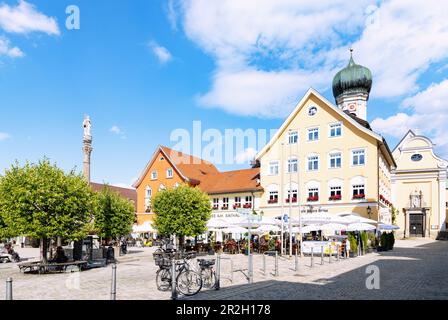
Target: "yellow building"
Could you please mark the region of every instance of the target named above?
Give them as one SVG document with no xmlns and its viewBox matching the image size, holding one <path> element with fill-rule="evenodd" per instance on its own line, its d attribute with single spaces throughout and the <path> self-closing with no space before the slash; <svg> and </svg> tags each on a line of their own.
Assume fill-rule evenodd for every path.
<svg viewBox="0 0 448 320">
<path fill-rule="evenodd" d="M 397 222 L 400 227 L 399 234 L 406 236 L 425 236 L 434 237 L 438 235 L 439 231 L 446 231 L 447 193 L 447 170 L 448 162 L 442 159 L 435 154 L 433 148 L 435 147 L 429 138 L 416 134 L 410 130 L 399 143 L 393 151 L 393 155 L 398 165 L 396 169 L 392 171 L 392 200 L 398 210 Z"/>
</svg>

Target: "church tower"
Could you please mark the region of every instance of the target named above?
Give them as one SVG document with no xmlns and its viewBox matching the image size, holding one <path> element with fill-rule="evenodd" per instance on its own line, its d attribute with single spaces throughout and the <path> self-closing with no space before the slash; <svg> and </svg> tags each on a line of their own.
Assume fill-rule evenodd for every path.
<svg viewBox="0 0 448 320">
<path fill-rule="evenodd" d="M 333 80 L 333 94 L 335 98 L 337 106 L 344 111 L 351 113 L 364 120 L 367 120 L 367 103 L 372 85 L 372 75 L 369 69 L 355 63 L 353 57 L 353 49 L 350 49 L 350 59 L 347 66 L 336 74 Z"/>
<path fill-rule="evenodd" d="M 84 117 L 83 126 L 84 131 L 83 140 L 83 152 L 84 156 L 83 161 L 83 174 L 85 178 L 89 183 L 90 181 L 90 167 L 91 153 L 93 149 L 92 146 L 91 124 L 90 118 L 87 115 Z"/>
</svg>

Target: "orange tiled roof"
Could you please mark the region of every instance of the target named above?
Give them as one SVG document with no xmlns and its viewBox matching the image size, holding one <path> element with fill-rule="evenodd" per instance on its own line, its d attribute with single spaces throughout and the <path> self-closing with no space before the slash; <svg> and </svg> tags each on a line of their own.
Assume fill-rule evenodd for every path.
<svg viewBox="0 0 448 320">
<path fill-rule="evenodd" d="M 214 174 L 208 175 L 206 179 L 202 180 L 198 186 L 200 189 L 209 194 L 236 193 L 242 192 L 259 191 L 263 190 L 259 183 L 260 173 L 260 168 L 250 168 L 252 169 L 247 169 L 223 172 L 221 172 Z"/>
<path fill-rule="evenodd" d="M 202 159 L 168 148 L 162 145 L 161 148 L 166 155 L 167 155 L 175 167 L 181 171 L 181 174 L 191 180 L 192 184 L 196 184 L 204 179 L 211 174 L 215 174 L 219 173 L 218 169 L 211 163 Z"/>
</svg>

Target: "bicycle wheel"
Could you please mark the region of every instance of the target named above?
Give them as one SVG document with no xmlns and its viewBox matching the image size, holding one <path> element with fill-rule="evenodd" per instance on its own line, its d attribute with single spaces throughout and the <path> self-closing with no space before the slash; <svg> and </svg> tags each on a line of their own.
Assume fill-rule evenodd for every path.
<svg viewBox="0 0 448 320">
<path fill-rule="evenodd" d="M 203 269 L 201 273 L 202 279 L 202 285 L 204 288 L 211 289 L 215 287 L 216 285 L 216 275 L 213 269 L 209 268 L 211 269 Z"/>
<path fill-rule="evenodd" d="M 172 282 L 171 278 L 171 274 L 170 270 L 166 269 L 160 269 L 157 271 L 156 278 L 156 284 L 159 291 L 169 291 L 171 288 L 171 282 Z"/>
<path fill-rule="evenodd" d="M 180 273 L 177 278 L 177 285 L 178 291 L 182 294 L 186 296 L 191 296 L 196 294 L 201 290 L 202 286 L 202 281 L 201 276 L 199 273 L 189 270 L 185 270 Z"/>
</svg>

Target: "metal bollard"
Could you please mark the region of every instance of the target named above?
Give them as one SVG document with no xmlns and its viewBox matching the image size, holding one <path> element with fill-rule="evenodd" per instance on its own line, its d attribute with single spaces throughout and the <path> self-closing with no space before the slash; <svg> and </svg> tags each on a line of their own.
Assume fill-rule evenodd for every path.
<svg viewBox="0 0 448 320">
<path fill-rule="evenodd" d="M 321 265 L 324 265 L 324 248 L 325 247 L 321 246 Z"/>
<path fill-rule="evenodd" d="M 338 263 L 340 258 L 339 249 L 339 245 L 337 245 L 337 261 Z"/>
<path fill-rule="evenodd" d="M 10 277 L 9 276 L 6 280 L 6 300 L 13 300 L 13 294 L 12 285 L 13 279 Z"/>
<path fill-rule="evenodd" d="M 314 247 L 311 247 L 311 268 L 313 268 L 314 264 Z"/>
<path fill-rule="evenodd" d="M 220 278 L 221 260 L 221 254 L 218 253 L 217 255 L 216 270 L 216 281 L 215 290 L 220 290 Z"/>
<path fill-rule="evenodd" d="M 253 282 L 253 255 L 254 254 L 250 253 L 249 258 L 249 264 L 248 269 L 249 281 L 248 279 L 249 284 L 252 284 Z"/>
<path fill-rule="evenodd" d="M 116 264 L 113 264 L 112 267 L 112 276 L 111 291 L 110 300 L 116 300 L 116 271 L 117 267 Z"/>
<path fill-rule="evenodd" d="M 171 298 L 172 300 L 176 300 L 178 296 L 177 293 L 176 273 L 176 263 L 174 258 L 174 256 L 172 260 L 171 273 Z"/>
<path fill-rule="evenodd" d="M 275 257 L 275 275 L 276 277 L 279 276 L 278 263 L 278 253 L 276 250 Z"/>
<path fill-rule="evenodd" d="M 329 245 L 329 262 L 331 265 L 331 256 L 332 258 L 331 249 L 331 245 Z"/>
<path fill-rule="evenodd" d="M 295 257 L 295 271 L 297 272 L 299 268 L 298 265 L 298 261 L 299 263 L 298 258 L 298 251 L 296 248 Z"/>
<path fill-rule="evenodd" d="M 266 274 L 266 254 L 263 254 L 263 272 L 265 276 Z"/>
</svg>

